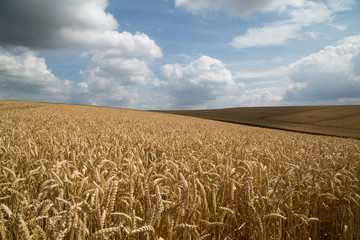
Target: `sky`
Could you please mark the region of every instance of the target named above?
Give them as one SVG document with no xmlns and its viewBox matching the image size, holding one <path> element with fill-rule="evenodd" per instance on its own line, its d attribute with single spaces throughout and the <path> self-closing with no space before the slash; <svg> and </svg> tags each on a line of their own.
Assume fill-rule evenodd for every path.
<svg viewBox="0 0 360 240">
<path fill-rule="evenodd" d="M 0 0 L 0 99 L 80 104 L 138 109 L 201 109 L 260 106 L 339 105 L 360 104 L 360 2 L 355 0 L 61 0 Z"/>
</svg>

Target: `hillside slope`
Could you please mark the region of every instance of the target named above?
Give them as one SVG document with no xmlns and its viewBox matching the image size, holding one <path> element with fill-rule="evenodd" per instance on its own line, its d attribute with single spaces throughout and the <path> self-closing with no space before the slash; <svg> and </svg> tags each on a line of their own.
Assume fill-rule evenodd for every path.
<svg viewBox="0 0 360 240">
<path fill-rule="evenodd" d="M 347 105 L 345 106 L 310 106 L 288 107 L 256 107 L 234 108 L 221 109 L 203 110 L 190 110 L 162 111 L 168 113 L 196 117 L 235 123 L 257 126 L 296 131 L 301 132 L 320 134 L 355 138 L 360 139 L 360 105 Z"/>
<path fill-rule="evenodd" d="M 0 102 L 0 239 L 130 239 L 134 240 L 151 239 L 230 239 L 360 239 L 360 165 L 360 140 L 298 133 L 241 125 L 190 117 L 125 109 L 59 104 L 5 101 Z"/>
</svg>

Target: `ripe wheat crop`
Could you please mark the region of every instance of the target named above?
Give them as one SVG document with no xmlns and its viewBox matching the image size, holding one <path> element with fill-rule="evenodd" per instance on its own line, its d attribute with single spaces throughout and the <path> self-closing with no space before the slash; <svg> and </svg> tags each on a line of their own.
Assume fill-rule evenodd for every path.
<svg viewBox="0 0 360 240">
<path fill-rule="evenodd" d="M 0 239 L 326 239 L 360 239 L 360 140 L 317 136 L 236 125 L 173 115 L 120 109 L 80 106 L 22 102 L 0 101 Z"/>
</svg>

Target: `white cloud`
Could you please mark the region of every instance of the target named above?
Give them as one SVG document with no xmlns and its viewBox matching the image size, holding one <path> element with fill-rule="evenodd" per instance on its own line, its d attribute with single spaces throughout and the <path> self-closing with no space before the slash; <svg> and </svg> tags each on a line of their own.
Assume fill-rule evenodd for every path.
<svg viewBox="0 0 360 240">
<path fill-rule="evenodd" d="M 289 39 L 297 38 L 298 31 L 302 28 L 296 24 L 279 24 L 277 25 L 266 26 L 262 28 L 251 28 L 247 30 L 246 34 L 239 36 L 235 37 L 230 44 L 232 46 L 239 49 L 252 47 L 256 47 L 273 46 L 285 44 Z"/>
<path fill-rule="evenodd" d="M 81 72 L 87 86 L 89 101 L 93 104 L 120 106 L 128 106 L 138 96 L 137 87 L 147 84 L 157 83 L 148 65 L 155 59 L 162 57 L 162 51 L 147 35 L 140 33 L 133 35 L 129 33 L 122 33 L 122 39 L 116 47 L 111 47 L 112 45 L 107 49 L 101 50 L 94 50 L 88 69 Z"/>
<path fill-rule="evenodd" d="M 60 50 L 67 49 L 83 51 L 81 57 L 92 57 L 88 68 L 81 72 L 85 82 L 77 84 L 70 84 L 70 92 L 69 101 L 75 103 L 97 104 L 119 106 L 130 103 L 137 94 L 136 87 L 154 81 L 152 72 L 148 65 L 154 60 L 162 57 L 162 50 L 150 37 L 143 33 L 118 32 L 118 23 L 114 17 L 106 11 L 108 0 L 64 0 L 60 1 L 54 0 L 41 1 L 33 0 L 18 0 L 1 2 L 0 13 L 0 45 L 7 47 L 23 47 L 37 50 L 44 49 Z M 38 89 L 39 80 L 33 82 L 33 78 L 28 74 L 23 78 L 18 79 L 27 84 L 27 88 L 33 88 Z M 56 77 L 52 75 L 51 82 L 55 82 Z M 43 65 L 47 65 L 42 58 Z M 14 85 L 18 89 L 21 85 Z"/>
<path fill-rule="evenodd" d="M 304 27 L 312 25 L 312 24 L 325 22 L 331 20 L 332 16 L 332 12 L 324 3 L 318 2 L 308 1 L 304 1 L 300 6 L 294 7 L 289 7 L 288 11 L 288 15 L 290 16 L 289 22 L 300 25 Z"/>
<path fill-rule="evenodd" d="M 237 106 L 272 106 L 281 104 L 282 97 L 284 90 L 282 87 L 265 87 L 267 88 L 263 88 L 249 89 L 245 90 L 243 94 L 239 96 L 235 99 Z"/>
<path fill-rule="evenodd" d="M 172 95 L 175 99 L 175 105 L 180 107 L 185 106 L 198 105 L 205 104 L 228 94 L 239 94 L 241 90 L 241 85 L 237 84 L 234 80 L 231 72 L 227 69 L 225 64 L 219 60 L 206 56 L 201 56 L 200 58 L 186 65 L 174 64 L 169 64 L 162 66 L 161 70 L 162 72 L 163 84 L 171 96 Z"/>
<path fill-rule="evenodd" d="M 349 10 L 356 5 L 356 0 L 327 0 L 328 4 L 332 10 L 337 11 L 345 11 Z"/>
<path fill-rule="evenodd" d="M 343 39 L 332 46 L 329 46 L 318 52 L 303 58 L 287 66 L 257 72 L 247 71 L 239 71 L 234 73 L 234 78 L 252 80 L 246 84 L 245 89 L 242 94 L 237 96 L 233 101 L 238 105 L 253 106 L 276 105 L 302 105 L 325 104 L 358 104 L 360 97 L 360 35 L 355 35 Z"/>
<path fill-rule="evenodd" d="M 115 55 L 109 56 L 109 54 L 100 53 L 96 53 L 92 58 L 90 65 L 84 72 L 81 72 L 85 82 L 81 83 L 84 89 L 86 89 L 86 95 L 90 102 L 95 105 L 127 106 L 131 101 L 135 99 L 138 94 L 136 88 L 147 83 L 151 83 L 153 80 L 153 74 L 146 62 L 135 58 L 124 58 Z"/>
<path fill-rule="evenodd" d="M 286 92 L 284 96 L 284 101 L 299 101 L 311 103 L 318 101 L 328 100 L 339 101 L 342 99 L 360 98 L 360 35 L 356 35 L 344 39 L 333 46 L 329 46 L 318 52 L 301 59 L 289 66 L 288 78 L 292 81 L 292 84 Z"/>
<path fill-rule="evenodd" d="M 151 59 L 160 58 L 162 57 L 162 52 L 160 47 L 151 39 L 144 33 L 140 33 L 132 34 L 128 32 L 124 32 L 120 33 L 116 31 L 106 31 L 94 34 L 93 32 L 70 32 L 66 34 L 67 41 L 72 42 L 75 47 L 78 43 L 78 47 L 83 47 L 105 51 L 110 52 L 108 51 L 114 52 L 115 55 L 120 55 L 123 57 L 142 57 Z"/>
<path fill-rule="evenodd" d="M 91 79 L 96 82 L 98 91 L 110 87 L 109 85 L 114 83 L 114 87 L 118 85 L 125 86 L 138 85 L 146 83 L 146 78 L 152 75 L 151 71 L 148 67 L 146 63 L 135 58 L 134 59 L 114 58 L 106 59 L 96 56 L 94 56 L 89 68 L 83 73 L 84 79 Z M 109 84 L 102 84 L 106 81 Z"/>
<path fill-rule="evenodd" d="M 65 102 L 71 87 L 71 81 L 58 79 L 47 66 L 45 62 L 45 59 L 37 57 L 33 52 L 27 51 L 23 51 L 19 54 L 11 53 L 0 49 L 0 94 L 10 99 L 14 99 L 46 101 L 58 101 Z"/>
<path fill-rule="evenodd" d="M 211 11 L 224 11 L 231 15 L 242 16 L 246 16 L 254 12 L 271 12 L 276 11 L 282 13 L 290 13 L 294 19 L 303 16 L 307 18 L 299 18 L 298 21 L 307 21 L 308 19 L 312 22 L 317 19 L 321 19 L 330 12 L 329 8 L 334 11 L 346 11 L 351 9 L 356 4 L 356 0 L 327 0 L 325 4 L 319 1 L 307 0 L 230 0 L 199 0 L 195 1 L 189 0 L 175 0 L 175 6 L 184 8 L 195 14 L 205 13 Z"/>
<path fill-rule="evenodd" d="M 271 23 L 271 24 L 258 28 L 249 28 L 246 33 L 240 36 L 234 37 L 230 45 L 240 49 L 252 47 L 257 47 L 274 46 L 286 44 L 289 40 L 300 37 L 302 34 L 302 30 L 314 24 L 326 22 L 330 21 L 332 18 L 332 12 L 324 3 L 309 1 L 299 1 L 295 2 L 289 2 L 283 5 L 283 7 L 278 9 L 278 11 L 288 16 L 288 19 Z"/>
<path fill-rule="evenodd" d="M 272 11 L 282 6 L 287 4 L 293 1 L 281 0 L 256 0 L 258 1 L 250 0 L 199 0 L 195 1 L 191 0 L 175 0 L 175 7 L 183 7 L 190 11 L 194 13 L 201 13 L 209 11 L 218 10 L 222 10 L 227 12 L 232 15 L 236 15 L 245 16 L 255 11 Z"/>
<path fill-rule="evenodd" d="M 138 88 L 147 84 L 155 84 L 157 80 L 148 66 L 148 59 L 128 58 L 123 58 L 121 54 L 117 55 L 110 52 L 94 52 L 89 67 L 81 73 L 85 82 L 75 83 L 67 79 L 62 80 L 55 76 L 46 64 L 45 59 L 37 57 L 35 53 L 28 50 L 19 50 L 12 52 L 0 50 L 0 97 L 6 99 L 13 99 L 35 101 L 49 101 L 69 103 L 131 107 L 137 107 L 136 103 L 141 103 L 138 99 L 142 98 Z"/>
</svg>

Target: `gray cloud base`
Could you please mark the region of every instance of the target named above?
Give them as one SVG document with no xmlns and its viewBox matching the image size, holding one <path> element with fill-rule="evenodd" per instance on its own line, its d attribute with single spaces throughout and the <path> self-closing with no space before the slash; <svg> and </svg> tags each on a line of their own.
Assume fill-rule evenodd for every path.
<svg viewBox="0 0 360 240">
<path fill-rule="evenodd" d="M 105 12 L 107 5 L 107 0 L 92 0 L 86 1 L 82 0 L 78 1 L 66 0 L 58 1 L 54 0 L 38 1 L 17 0 L 15 1 L 0 1 L 0 43 L 3 45 L 28 47 L 34 49 L 74 48 L 86 46 L 89 40 L 82 43 L 72 37 L 92 33 L 96 38 L 96 34 L 108 31 L 115 31 L 119 25 L 112 15 Z"/>
</svg>

